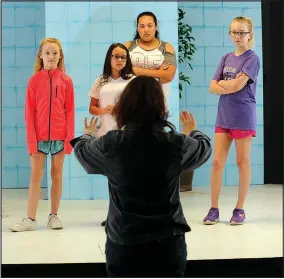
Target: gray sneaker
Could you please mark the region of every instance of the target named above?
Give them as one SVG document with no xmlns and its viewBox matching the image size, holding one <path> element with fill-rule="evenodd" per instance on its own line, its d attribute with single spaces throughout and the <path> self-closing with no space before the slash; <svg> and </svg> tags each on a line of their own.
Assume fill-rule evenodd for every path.
<svg viewBox="0 0 284 279">
<path fill-rule="evenodd" d="M 37 222 L 32 220 L 31 219 L 26 217 L 27 218 L 23 218 L 20 223 L 17 223 L 10 227 L 8 228 L 13 232 L 17 232 L 32 231 L 37 230 Z"/>
<path fill-rule="evenodd" d="M 49 214 L 47 226 L 48 227 L 51 229 L 57 230 L 62 229 L 63 229 L 63 227 L 62 223 L 56 214 L 51 214 L 50 216 Z"/>
<path fill-rule="evenodd" d="M 219 223 L 219 209 L 217 208 L 210 208 L 210 209 L 207 216 L 203 219 L 203 223 L 206 225 L 213 225 L 217 223 L 218 221 Z"/>
</svg>

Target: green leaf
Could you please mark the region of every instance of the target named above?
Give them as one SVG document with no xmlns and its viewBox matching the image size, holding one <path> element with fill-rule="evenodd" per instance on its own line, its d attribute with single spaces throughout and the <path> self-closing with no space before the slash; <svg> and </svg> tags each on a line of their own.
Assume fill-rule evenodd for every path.
<svg viewBox="0 0 284 279">
<path fill-rule="evenodd" d="M 189 66 L 192 71 L 193 69 L 190 63 L 195 52 L 197 50 L 195 46 L 192 42 L 196 41 L 195 40 L 191 33 L 192 33 L 192 28 L 190 25 L 183 22 L 184 17 L 186 13 L 186 12 L 181 9 L 181 8 L 178 8 L 178 59 L 179 63 L 185 63 Z M 182 98 L 182 94 L 184 90 L 184 86 L 183 86 L 186 82 L 189 86 L 191 84 L 189 76 L 182 72 L 179 72 L 179 97 Z"/>
</svg>

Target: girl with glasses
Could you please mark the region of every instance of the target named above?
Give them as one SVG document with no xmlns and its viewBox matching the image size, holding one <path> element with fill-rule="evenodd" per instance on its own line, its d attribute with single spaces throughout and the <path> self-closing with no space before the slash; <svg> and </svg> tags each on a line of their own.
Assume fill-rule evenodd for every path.
<svg viewBox="0 0 284 279">
<path fill-rule="evenodd" d="M 89 112 L 93 115 L 100 116 L 100 127 L 97 132 L 97 137 L 101 137 L 111 130 L 116 129 L 116 122 L 113 116 L 113 110 L 116 100 L 129 82 L 129 81 L 135 77 L 132 70 L 132 66 L 128 50 L 124 45 L 119 43 L 115 43 L 110 46 L 107 52 L 104 65 L 103 74 L 96 79 L 91 89 L 88 94 L 91 98 L 89 108 Z"/>
<path fill-rule="evenodd" d="M 97 78 L 88 94 L 91 98 L 89 108 L 89 113 L 100 117 L 99 129 L 96 132 L 96 137 L 101 137 L 109 131 L 117 129 L 117 124 L 113 112 L 114 107 L 120 95 L 128 83 L 135 77 L 133 73 L 132 66 L 128 50 L 123 44 L 117 43 L 113 43 L 109 48 L 107 52 L 104 65 L 103 74 Z M 102 221 L 101 225 L 104 226 L 106 221 Z"/>
<path fill-rule="evenodd" d="M 230 147 L 233 140 L 235 141 L 237 163 L 239 172 L 239 185 L 238 198 L 230 223 L 232 225 L 239 225 L 245 223 L 245 217 L 244 204 L 249 190 L 251 173 L 250 162 L 250 158 L 252 138 L 256 136 L 256 92 L 257 78 L 260 67 L 260 61 L 258 56 L 252 49 L 254 38 L 253 22 L 249 18 L 241 17 L 237 17 L 231 22 L 229 33 L 236 49 L 222 57 L 216 72 L 210 86 L 210 93 L 220 95 L 217 117 L 215 127 L 213 165 L 211 175 L 211 207 L 208 214 L 203 220 L 204 224 L 216 224 L 219 220 L 219 214 L 218 203 L 222 182 L 222 177 L 224 168 Z"/>
</svg>

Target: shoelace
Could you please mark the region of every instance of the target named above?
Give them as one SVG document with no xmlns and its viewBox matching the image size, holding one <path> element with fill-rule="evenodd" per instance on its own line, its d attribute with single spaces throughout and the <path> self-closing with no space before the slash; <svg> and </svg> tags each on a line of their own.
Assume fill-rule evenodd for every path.
<svg viewBox="0 0 284 279">
<path fill-rule="evenodd" d="M 52 214 L 50 219 L 50 223 L 52 221 L 56 221 L 60 222 L 58 215 L 54 214 Z"/>
<path fill-rule="evenodd" d="M 25 217 L 23 218 L 22 219 L 21 223 L 24 223 L 29 219 Z"/>
<path fill-rule="evenodd" d="M 239 216 L 244 215 L 244 211 L 239 209 L 235 209 L 233 213 L 233 215 L 235 215 Z"/>
<path fill-rule="evenodd" d="M 215 210 L 214 209 L 210 209 L 208 215 L 209 216 L 213 216 L 215 212 Z"/>
</svg>

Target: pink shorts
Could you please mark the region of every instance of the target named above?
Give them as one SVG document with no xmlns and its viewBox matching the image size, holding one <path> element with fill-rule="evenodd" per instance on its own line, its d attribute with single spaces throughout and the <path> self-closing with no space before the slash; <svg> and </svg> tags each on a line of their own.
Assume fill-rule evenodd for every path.
<svg viewBox="0 0 284 279">
<path fill-rule="evenodd" d="M 257 137 L 256 136 L 256 131 L 252 130 L 246 130 L 228 129 L 219 127 L 215 127 L 215 133 L 227 133 L 234 139 L 240 139 L 245 138 L 249 136 Z"/>
</svg>

